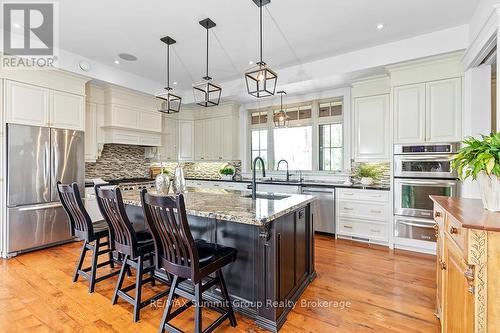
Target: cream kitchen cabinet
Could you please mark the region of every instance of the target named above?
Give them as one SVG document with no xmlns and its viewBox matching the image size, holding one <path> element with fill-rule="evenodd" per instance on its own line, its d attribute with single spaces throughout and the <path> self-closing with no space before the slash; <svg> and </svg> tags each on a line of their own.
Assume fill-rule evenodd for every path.
<svg viewBox="0 0 500 333">
<path fill-rule="evenodd" d="M 394 143 L 413 143 L 436 142 L 452 142 L 461 140 L 462 102 L 462 82 L 461 78 L 451 78 L 453 79 L 440 80 L 410 85 L 400 86 L 394 88 Z"/>
<path fill-rule="evenodd" d="M 462 88 L 461 78 L 455 78 L 453 79 L 430 82 L 426 84 L 426 141 L 431 142 L 452 142 L 461 140 Z"/>
<path fill-rule="evenodd" d="M 384 161 L 390 159 L 390 138 L 389 101 L 389 94 L 354 98 L 354 159 L 357 161 Z"/>
<path fill-rule="evenodd" d="M 97 104 L 93 103 L 86 103 L 85 116 L 85 162 L 95 162 L 98 157 L 97 130 Z"/>
<path fill-rule="evenodd" d="M 20 124 L 38 126 L 49 126 L 49 99 L 50 91 L 49 89 L 13 81 L 7 80 L 5 82 L 5 92 L 6 122 Z"/>
<path fill-rule="evenodd" d="M 178 160 L 178 156 L 179 148 L 178 150 L 179 140 L 179 128 L 178 130 L 179 125 L 178 120 L 166 116 L 162 118 L 163 125 L 162 142 L 162 146 L 160 150 L 161 160 L 174 161 Z"/>
<path fill-rule="evenodd" d="M 394 143 L 416 143 L 425 142 L 426 135 L 425 128 L 426 111 L 425 98 L 426 88 L 424 83 L 420 84 L 411 85 L 396 87 L 394 89 Z"/>
<path fill-rule="evenodd" d="M 77 130 L 85 130 L 85 109 L 84 111 L 85 102 L 84 97 L 77 95 L 58 91 L 50 90 L 49 126 L 52 127 Z"/>
<path fill-rule="evenodd" d="M 234 117 L 229 116 L 227 117 L 216 117 L 214 118 L 195 120 L 195 159 L 201 161 L 208 161 L 227 160 L 234 159 L 236 154 L 236 146 L 238 141 L 237 136 Z"/>
<path fill-rule="evenodd" d="M 36 126 L 47 126 L 68 129 L 81 130 L 85 130 L 85 122 L 84 97 L 79 95 L 59 91 L 14 81 L 6 80 L 5 85 L 6 115 L 6 121 L 12 123 Z"/>
<path fill-rule="evenodd" d="M 195 156 L 195 147 L 194 149 L 195 141 L 194 137 L 195 132 L 195 128 L 194 121 L 188 120 L 180 120 L 178 130 L 179 128 L 179 160 L 194 160 Z"/>
</svg>

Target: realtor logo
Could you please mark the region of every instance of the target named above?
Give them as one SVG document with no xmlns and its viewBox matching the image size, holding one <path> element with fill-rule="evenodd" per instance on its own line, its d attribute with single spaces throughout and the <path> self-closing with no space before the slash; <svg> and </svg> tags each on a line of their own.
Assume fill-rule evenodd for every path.
<svg viewBox="0 0 500 333">
<path fill-rule="evenodd" d="M 23 2 L 2 2 L 3 36 L 2 44 L 3 48 L 2 67 L 7 68 L 25 69 L 34 68 L 38 69 L 52 67 L 57 58 L 55 53 L 56 47 L 56 4 L 49 2 L 35 2 L 31 3 Z"/>
</svg>

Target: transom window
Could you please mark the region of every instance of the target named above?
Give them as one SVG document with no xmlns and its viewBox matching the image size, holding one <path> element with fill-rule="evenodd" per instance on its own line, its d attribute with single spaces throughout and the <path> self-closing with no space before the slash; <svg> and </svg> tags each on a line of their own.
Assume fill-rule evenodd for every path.
<svg viewBox="0 0 500 333">
<path fill-rule="evenodd" d="M 267 122 L 268 113 L 266 112 L 252 112 L 251 117 L 251 124 L 254 125 L 262 124 L 266 124 Z"/>
<path fill-rule="evenodd" d="M 342 100 L 338 100 L 336 101 L 325 103 L 320 103 L 319 108 L 319 117 L 341 116 L 342 116 L 343 110 L 343 102 Z"/>
</svg>

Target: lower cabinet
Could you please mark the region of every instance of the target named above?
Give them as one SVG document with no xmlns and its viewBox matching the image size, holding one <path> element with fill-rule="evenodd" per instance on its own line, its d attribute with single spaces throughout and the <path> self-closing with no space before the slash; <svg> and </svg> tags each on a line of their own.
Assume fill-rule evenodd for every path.
<svg viewBox="0 0 500 333">
<path fill-rule="evenodd" d="M 336 232 L 337 237 L 366 242 L 383 244 L 387 244 L 389 239 L 389 226 L 390 216 L 388 207 L 390 206 L 389 191 L 353 189 L 346 189 L 338 188 L 336 191 Z"/>
<path fill-rule="evenodd" d="M 497 278 L 500 273 L 499 257 L 500 249 L 500 232 L 466 228 L 462 225 L 470 224 L 470 220 L 463 223 L 454 216 L 463 216 L 462 211 L 467 211 L 469 218 L 482 218 L 481 214 L 489 214 L 480 207 L 477 214 L 471 213 L 471 206 L 453 208 L 452 213 L 435 202 L 434 207 L 434 216 L 437 238 L 436 315 L 441 321 L 441 333 L 490 333 L 497 332 L 500 325 L 500 304 L 499 297 L 500 283 Z M 460 199 L 464 201 L 468 199 Z"/>
</svg>

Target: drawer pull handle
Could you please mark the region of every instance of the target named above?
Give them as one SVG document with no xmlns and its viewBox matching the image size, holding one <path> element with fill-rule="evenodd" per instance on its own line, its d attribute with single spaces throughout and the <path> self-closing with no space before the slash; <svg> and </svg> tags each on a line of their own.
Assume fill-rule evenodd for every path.
<svg viewBox="0 0 500 333">
<path fill-rule="evenodd" d="M 345 207 L 342 209 L 350 211 L 354 210 L 354 208 Z"/>
<path fill-rule="evenodd" d="M 383 212 L 380 210 L 372 210 L 369 212 L 377 214 L 381 214 Z"/>
<path fill-rule="evenodd" d="M 455 227 L 451 226 L 450 229 L 450 234 L 458 234 L 458 229 Z"/>
<path fill-rule="evenodd" d="M 468 268 L 464 273 L 465 278 L 470 282 L 474 281 L 474 273 L 472 269 L 473 268 Z"/>
<path fill-rule="evenodd" d="M 446 270 L 447 267 L 445 262 L 441 260 L 439 260 L 439 262 L 441 270 Z"/>
<path fill-rule="evenodd" d="M 351 193 L 344 193 L 344 195 L 346 195 L 351 196 L 355 194 Z"/>
<path fill-rule="evenodd" d="M 442 216 L 441 212 L 437 211 L 434 213 L 434 217 L 436 218 L 440 218 Z"/>
<path fill-rule="evenodd" d="M 439 230 L 439 225 L 436 223 L 434 226 L 434 229 L 437 233 Z"/>
<path fill-rule="evenodd" d="M 369 231 L 374 232 L 378 233 L 382 231 L 381 230 L 372 229 Z"/>
<path fill-rule="evenodd" d="M 344 228 L 351 229 L 352 229 L 352 226 L 348 225 L 344 225 Z"/>
</svg>

